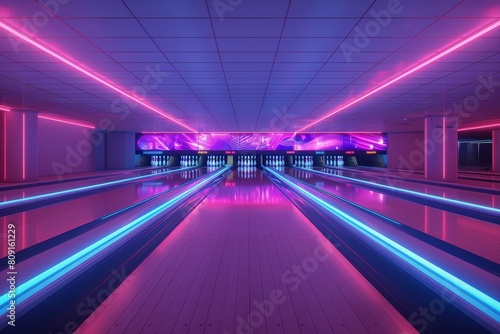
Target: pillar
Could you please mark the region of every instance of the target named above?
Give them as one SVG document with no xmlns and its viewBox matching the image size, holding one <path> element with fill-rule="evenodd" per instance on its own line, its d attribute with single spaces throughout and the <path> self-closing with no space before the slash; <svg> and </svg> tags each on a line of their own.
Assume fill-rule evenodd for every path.
<svg viewBox="0 0 500 334">
<path fill-rule="evenodd" d="M 452 181 L 457 179 L 458 159 L 457 116 L 427 116 L 425 119 L 425 179 L 444 181 Z"/>
<path fill-rule="evenodd" d="M 390 169 L 394 169 L 412 172 L 417 171 L 423 171 L 425 164 L 425 139 L 424 132 L 423 130 L 419 132 L 387 133 L 388 146 L 387 144 L 387 167 Z M 401 174 L 401 176 L 406 175 L 410 175 L 408 174 Z"/>
<path fill-rule="evenodd" d="M 107 169 L 131 169 L 135 168 L 135 133 L 131 132 L 121 132 L 115 131 L 107 134 L 106 139 L 106 165 Z"/>
<path fill-rule="evenodd" d="M 496 172 L 500 172 L 500 129 L 496 129 L 492 131 L 492 170 Z"/>
<path fill-rule="evenodd" d="M 106 133 L 102 130 L 96 129 L 93 134 L 97 137 L 101 139 L 95 143 L 96 165 L 96 170 L 98 171 L 102 171 L 106 170 Z"/>
<path fill-rule="evenodd" d="M 2 164 L 2 174 L 0 177 L 3 182 L 25 182 L 36 181 L 38 178 L 38 161 L 37 140 L 38 114 L 36 110 L 17 109 L 13 109 L 2 113 L 2 136 L 1 140 L 2 146 L 1 150 L 2 154 L 1 160 Z"/>
</svg>

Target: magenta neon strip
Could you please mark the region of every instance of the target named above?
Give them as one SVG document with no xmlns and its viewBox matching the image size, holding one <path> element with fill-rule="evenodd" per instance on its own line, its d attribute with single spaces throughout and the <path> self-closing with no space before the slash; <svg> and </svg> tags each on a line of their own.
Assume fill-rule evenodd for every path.
<svg viewBox="0 0 500 334">
<path fill-rule="evenodd" d="M 4 180 L 7 180 L 7 114 L 5 114 L 4 117 Z"/>
<path fill-rule="evenodd" d="M 124 96 L 134 101 L 173 122 L 193 132 L 198 132 L 193 128 L 184 124 L 179 120 L 155 107 L 128 93 L 108 80 L 97 75 L 55 52 L 51 50 L 47 47 L 27 36 L 17 30 L 2 22 L 0 22 L 0 27 L 49 55 L 68 65 L 89 77 L 97 81 Z"/>
<path fill-rule="evenodd" d="M 499 19 L 483 28 L 478 32 L 467 38 L 455 44 L 451 47 L 443 51 L 423 62 L 414 66 L 409 70 L 401 74 L 384 84 L 377 87 L 352 101 L 338 108 L 324 116 L 308 124 L 297 131 L 298 132 L 302 132 L 316 124 L 317 124 L 339 112 L 346 109 L 351 106 L 358 103 L 379 91 L 397 82 L 415 72 L 436 61 L 450 53 L 469 43 L 500 26 L 500 19 Z"/>
<path fill-rule="evenodd" d="M 26 118 L 24 112 L 22 115 L 22 177 L 24 181 L 26 178 Z"/>
<path fill-rule="evenodd" d="M 85 124 L 72 121 L 65 120 L 57 118 L 44 116 L 38 115 L 38 118 L 49 120 L 57 122 L 69 124 L 82 127 L 88 128 L 95 129 L 95 126 Z"/>
<path fill-rule="evenodd" d="M 500 123 L 495 123 L 497 124 L 489 124 L 478 126 L 463 128 L 457 130 L 459 131 L 466 131 L 473 130 L 484 129 L 498 127 L 500 128 Z"/>
</svg>

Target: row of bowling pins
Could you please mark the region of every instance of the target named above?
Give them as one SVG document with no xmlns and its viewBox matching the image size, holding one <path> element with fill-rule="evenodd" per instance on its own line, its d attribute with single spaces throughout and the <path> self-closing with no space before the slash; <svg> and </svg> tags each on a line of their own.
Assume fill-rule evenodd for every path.
<svg viewBox="0 0 500 334">
<path fill-rule="evenodd" d="M 325 159 L 325 165 L 328 166 L 342 166 L 344 165 L 343 156 L 326 156 Z"/>
<path fill-rule="evenodd" d="M 184 167 L 199 166 L 199 161 L 198 156 L 181 156 L 180 166 Z"/>
<path fill-rule="evenodd" d="M 226 165 L 225 158 L 225 156 L 208 156 L 207 159 L 207 166 L 222 166 Z"/>
<path fill-rule="evenodd" d="M 285 165 L 284 156 L 266 156 L 266 166 L 277 167 L 283 166 Z"/>
<path fill-rule="evenodd" d="M 312 156 L 296 156 L 298 157 L 294 157 L 294 166 L 303 167 L 312 167 L 314 163 L 313 158 Z"/>
<path fill-rule="evenodd" d="M 237 165 L 239 167 L 249 167 L 256 166 L 257 164 L 256 156 L 238 156 L 238 160 Z"/>
<path fill-rule="evenodd" d="M 162 166 L 167 166 L 169 163 L 170 157 L 168 156 L 152 156 L 151 159 L 151 166 L 155 167 Z"/>
</svg>

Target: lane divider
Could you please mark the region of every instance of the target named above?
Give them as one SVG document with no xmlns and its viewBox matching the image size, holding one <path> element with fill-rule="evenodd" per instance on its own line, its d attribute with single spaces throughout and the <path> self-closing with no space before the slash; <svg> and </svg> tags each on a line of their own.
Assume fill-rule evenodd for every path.
<svg viewBox="0 0 500 334">
<path fill-rule="evenodd" d="M 297 169 L 309 172 L 341 179 L 357 184 L 364 185 L 377 189 L 381 189 L 395 193 L 417 197 L 423 199 L 435 201 L 439 203 L 470 209 L 488 214 L 498 215 L 500 219 L 500 209 L 452 199 L 429 194 L 409 190 L 376 183 L 371 182 L 348 177 L 304 168 L 300 167 L 294 167 Z"/>
<path fill-rule="evenodd" d="M 421 256 L 384 235 L 318 197 L 289 180 L 279 173 L 269 168 L 263 166 L 262 168 L 278 179 L 292 188 L 313 202 L 319 205 L 353 228 L 408 264 L 441 286 L 446 288 L 458 296 L 479 312 L 497 323 L 500 323 L 500 303 L 499 301 L 443 269 Z"/>
<path fill-rule="evenodd" d="M 215 172 L 204 180 L 172 199 L 150 211 L 115 231 L 102 238 L 48 269 L 30 279 L 16 288 L 16 307 L 29 298 L 57 280 L 72 270 L 86 262 L 105 249 L 109 247 L 147 222 L 163 213 L 167 209 L 206 185 L 231 169 L 231 166 L 226 166 Z M 7 293 L 0 297 L 0 301 L 1 315 L 5 315 L 10 302 L 9 294 Z"/>
<path fill-rule="evenodd" d="M 44 251 L 76 237 L 106 223 L 110 219 L 127 212 L 152 201 L 183 186 L 187 186 L 197 182 L 207 175 L 205 174 L 202 175 L 156 194 L 142 200 L 133 204 L 120 209 L 70 230 L 34 245 L 16 252 L 16 261 L 18 262 L 23 261 Z M 5 264 L 0 264 L 0 271 L 4 270 L 8 267 L 7 256 L 6 256 L 0 260 L 5 260 Z"/>
<path fill-rule="evenodd" d="M 34 201 L 50 199 L 66 195 L 73 194 L 86 191 L 99 189 L 120 184 L 143 179 L 147 178 L 151 178 L 163 175 L 175 173 L 199 167 L 188 167 L 186 168 L 181 168 L 153 174 L 150 174 L 134 177 L 113 181 L 106 182 L 93 185 L 75 188 L 49 193 L 5 201 L 0 203 L 0 210 L 13 207 L 14 206 L 21 205 L 34 202 Z"/>
<path fill-rule="evenodd" d="M 433 246 L 477 267 L 482 269 L 500 278 L 500 264 L 455 245 L 447 242 L 439 238 L 415 228 L 409 226 L 361 205 L 333 193 L 318 186 L 313 185 L 292 175 L 288 175 L 288 176 L 312 189 L 336 200 L 354 207 L 359 210 L 378 218 L 382 222 L 394 228 Z"/>
</svg>

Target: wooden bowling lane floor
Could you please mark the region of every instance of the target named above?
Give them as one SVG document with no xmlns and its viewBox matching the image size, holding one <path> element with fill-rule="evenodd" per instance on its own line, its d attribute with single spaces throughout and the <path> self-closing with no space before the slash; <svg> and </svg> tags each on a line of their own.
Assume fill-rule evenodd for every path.
<svg viewBox="0 0 500 334">
<path fill-rule="evenodd" d="M 221 183 L 123 283 L 109 296 L 79 328 L 80 333 L 327 333 L 416 333 L 415 329 L 400 315 L 302 214 L 258 171 L 249 178 L 238 177 L 235 172 Z"/>
</svg>

